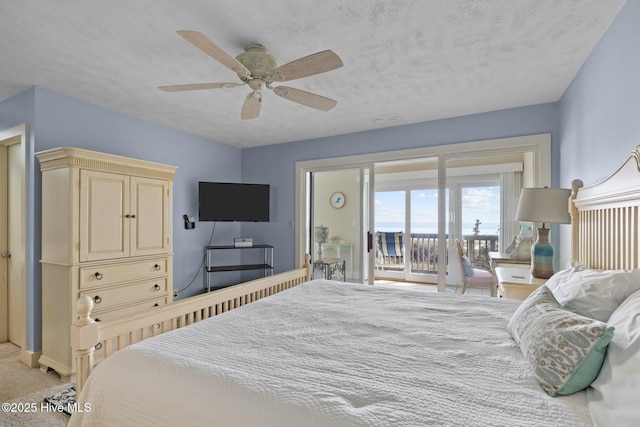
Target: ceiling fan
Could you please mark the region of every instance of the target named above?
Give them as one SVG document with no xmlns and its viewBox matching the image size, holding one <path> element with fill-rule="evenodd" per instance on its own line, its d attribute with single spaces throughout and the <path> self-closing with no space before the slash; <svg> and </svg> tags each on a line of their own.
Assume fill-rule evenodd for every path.
<svg viewBox="0 0 640 427">
<path fill-rule="evenodd" d="M 279 86 L 273 87 L 271 83 L 289 81 L 330 71 L 344 66 L 341 60 L 334 52 L 328 50 L 322 51 L 293 61 L 278 67 L 275 58 L 267 52 L 266 48 L 259 44 L 251 44 L 245 47 L 245 51 L 234 58 L 200 32 L 194 31 L 182 30 L 176 32 L 193 45 L 237 74 L 241 82 L 206 83 L 162 86 L 157 89 L 169 92 L 209 89 L 226 88 L 248 85 L 252 90 L 245 98 L 241 114 L 241 120 L 257 118 L 260 112 L 262 97 L 262 90 L 266 87 L 282 98 L 322 111 L 329 111 L 336 105 L 337 101 L 312 93 L 286 86 Z"/>
</svg>

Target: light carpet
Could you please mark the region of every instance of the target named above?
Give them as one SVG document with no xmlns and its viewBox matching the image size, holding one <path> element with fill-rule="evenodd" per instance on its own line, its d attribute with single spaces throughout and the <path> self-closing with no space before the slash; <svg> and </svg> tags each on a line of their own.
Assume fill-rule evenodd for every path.
<svg viewBox="0 0 640 427">
<path fill-rule="evenodd" d="M 62 383 L 58 375 L 53 371 L 45 373 L 37 369 L 28 367 L 20 362 L 20 348 L 11 343 L 1 343 L 0 348 L 0 403 L 10 403 L 8 412 L 0 409 L 0 426 L 66 426 L 69 418 L 67 415 L 46 410 L 45 397 L 52 396 L 68 388 L 71 385 Z M 30 409 L 35 407 L 36 411 L 32 412 L 25 412 L 25 405 Z M 41 410 L 41 404 L 45 404 L 45 411 Z"/>
<path fill-rule="evenodd" d="M 67 426 L 69 420 L 69 416 L 57 410 L 53 407 L 44 402 L 45 397 L 52 396 L 63 392 L 71 386 L 71 384 L 62 384 L 54 387 L 34 392 L 11 400 L 2 405 L 7 407 L 6 403 L 14 404 L 10 412 L 0 411 L 0 426 L 5 427 L 42 426 L 50 427 Z"/>
</svg>

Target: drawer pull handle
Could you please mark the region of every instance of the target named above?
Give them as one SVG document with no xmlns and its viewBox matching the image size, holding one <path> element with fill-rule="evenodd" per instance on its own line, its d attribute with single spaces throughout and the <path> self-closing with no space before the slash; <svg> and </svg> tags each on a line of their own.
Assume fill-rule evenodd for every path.
<svg viewBox="0 0 640 427">
<path fill-rule="evenodd" d="M 134 219 L 136 218 L 136 215 L 134 214 L 133 213 L 130 217 Z"/>
<path fill-rule="evenodd" d="M 104 277 L 103 276 L 100 272 L 96 272 L 95 275 L 96 280 L 100 280 Z"/>
<path fill-rule="evenodd" d="M 94 318 L 95 322 L 99 322 L 102 320 L 100 318 L 96 318 L 95 320 Z"/>
<path fill-rule="evenodd" d="M 101 303 L 102 300 L 100 296 L 96 295 L 94 298 L 95 303 L 97 304 Z"/>
<path fill-rule="evenodd" d="M 95 345 L 95 349 L 98 350 L 100 350 L 102 347 L 102 343 L 99 343 Z"/>
<path fill-rule="evenodd" d="M 160 291 L 161 287 L 157 284 L 154 285 L 154 290 L 156 291 Z"/>
<path fill-rule="evenodd" d="M 152 306 L 155 307 L 159 307 L 159 303 L 156 303 Z"/>
<path fill-rule="evenodd" d="M 161 270 L 161 266 L 159 264 L 155 264 L 154 267 L 155 270 L 157 271 Z"/>
</svg>

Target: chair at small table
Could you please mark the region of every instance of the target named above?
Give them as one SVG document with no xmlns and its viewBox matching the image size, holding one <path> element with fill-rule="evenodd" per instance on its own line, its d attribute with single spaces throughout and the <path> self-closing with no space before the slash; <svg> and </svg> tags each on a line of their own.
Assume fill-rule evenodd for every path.
<svg viewBox="0 0 640 427">
<path fill-rule="evenodd" d="M 474 266 L 469 259 L 467 255 L 464 254 L 462 246 L 459 240 L 455 239 L 461 270 L 463 284 L 461 294 L 464 294 L 468 288 L 475 288 L 492 290 L 493 286 L 493 274 L 487 269 Z"/>
</svg>

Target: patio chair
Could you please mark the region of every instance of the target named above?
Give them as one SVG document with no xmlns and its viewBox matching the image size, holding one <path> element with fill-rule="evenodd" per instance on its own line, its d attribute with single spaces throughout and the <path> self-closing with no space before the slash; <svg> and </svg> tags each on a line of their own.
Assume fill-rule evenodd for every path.
<svg viewBox="0 0 640 427">
<path fill-rule="evenodd" d="M 377 238 L 378 254 L 380 263 L 384 266 L 404 266 L 404 232 L 377 232 Z"/>
<path fill-rule="evenodd" d="M 462 246 L 459 240 L 455 239 L 462 276 L 462 285 L 463 283 L 461 294 L 464 294 L 468 288 L 475 288 L 492 290 L 493 286 L 493 274 L 487 269 L 478 267 L 473 265 L 467 255 L 464 254 Z"/>
</svg>

